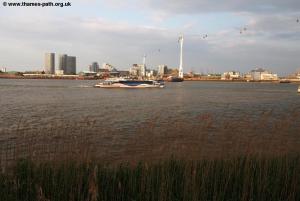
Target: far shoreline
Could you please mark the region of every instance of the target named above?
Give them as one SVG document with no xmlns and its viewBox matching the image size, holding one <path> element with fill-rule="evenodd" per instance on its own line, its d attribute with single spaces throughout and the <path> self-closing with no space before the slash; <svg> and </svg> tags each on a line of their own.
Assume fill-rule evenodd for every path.
<svg viewBox="0 0 300 201">
<path fill-rule="evenodd" d="M 13 79 L 40 80 L 46 80 L 44 79 L 51 80 L 103 80 L 103 78 L 88 76 L 71 75 L 67 76 L 51 76 L 47 75 L 43 76 L 28 76 L 5 74 L 0 75 L 0 79 Z M 284 84 L 289 84 L 291 83 L 295 84 L 299 84 L 300 80 L 292 79 L 285 79 L 283 80 L 288 80 L 288 83 L 280 83 L 280 80 L 262 80 L 258 81 L 250 80 L 239 79 L 229 80 L 213 79 L 201 78 L 185 78 L 184 81 L 191 82 L 213 82 L 234 83 L 272 83 L 279 84 L 277 83 Z M 167 82 L 169 82 L 165 79 L 162 79 Z"/>
</svg>

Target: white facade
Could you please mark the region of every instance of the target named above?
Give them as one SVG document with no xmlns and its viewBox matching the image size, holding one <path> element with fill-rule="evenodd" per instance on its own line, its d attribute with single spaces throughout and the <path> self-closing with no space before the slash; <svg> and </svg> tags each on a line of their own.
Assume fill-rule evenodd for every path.
<svg viewBox="0 0 300 201">
<path fill-rule="evenodd" d="M 146 77 L 151 78 L 153 78 L 155 76 L 156 72 L 153 70 L 148 70 L 146 73 Z"/>
<path fill-rule="evenodd" d="M 45 61 L 44 67 L 46 68 L 44 68 L 46 73 L 49 74 L 54 74 L 55 72 L 55 53 L 45 53 L 45 59 L 44 63 Z"/>
<path fill-rule="evenodd" d="M 58 68 L 55 72 L 56 75 L 64 75 L 64 70 L 59 70 Z"/>
<path fill-rule="evenodd" d="M 159 65 L 158 68 L 158 74 L 159 76 L 163 76 L 168 73 L 167 72 L 168 69 L 166 65 Z"/>
<path fill-rule="evenodd" d="M 4 73 L 7 71 L 5 67 L 4 66 L 1 70 L 1 72 L 5 72 Z"/>
<path fill-rule="evenodd" d="M 129 71 L 131 76 L 145 77 L 146 75 L 146 66 L 143 64 L 133 64 L 133 65 L 130 69 Z"/>
<path fill-rule="evenodd" d="M 261 68 L 256 68 L 258 69 L 253 70 L 250 72 L 251 76 L 251 80 L 258 81 L 267 81 L 278 80 L 278 75 Z"/>
<path fill-rule="evenodd" d="M 240 79 L 241 75 L 240 77 L 240 72 L 234 71 L 230 71 L 228 72 L 224 72 L 221 77 L 222 80 L 229 80 Z"/>
</svg>

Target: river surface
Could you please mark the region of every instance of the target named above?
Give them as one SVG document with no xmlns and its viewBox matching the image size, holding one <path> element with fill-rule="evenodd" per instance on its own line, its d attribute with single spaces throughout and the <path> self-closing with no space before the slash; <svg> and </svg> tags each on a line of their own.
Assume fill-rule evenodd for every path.
<svg viewBox="0 0 300 201">
<path fill-rule="evenodd" d="M 267 124 L 273 129 L 272 125 L 284 118 L 285 121 L 293 113 L 295 119 L 288 119 L 294 123 L 288 126 L 288 133 L 293 133 L 291 140 L 297 140 L 295 146 L 300 144 L 297 125 L 299 118 L 296 113 L 300 111 L 300 94 L 297 94 L 297 84 L 256 83 L 216 82 L 196 82 L 166 83 L 165 89 L 101 89 L 91 87 L 99 81 L 75 80 L 24 80 L 0 79 L 0 147 L 2 144 L 2 154 L 10 146 L 18 146 L 21 141 L 31 140 L 26 144 L 47 144 L 64 142 L 63 147 L 67 142 L 72 145 L 74 141 L 74 136 L 81 140 L 84 138 L 87 144 L 93 144 L 93 149 L 96 154 L 108 158 L 117 158 L 121 154 L 142 155 L 140 159 L 150 151 L 156 150 L 156 155 L 166 151 L 166 144 L 177 143 L 175 147 L 167 150 L 172 150 L 179 146 L 184 148 L 189 147 L 196 139 L 203 142 L 203 138 L 197 137 L 186 137 L 188 133 L 192 133 L 203 129 L 202 136 L 217 133 L 216 128 L 220 124 L 235 123 L 248 121 L 245 127 L 251 127 L 253 122 L 262 121 L 262 115 L 268 114 Z M 219 135 L 218 141 L 224 141 L 224 136 Z M 202 122 L 206 122 L 204 128 Z"/>
</svg>

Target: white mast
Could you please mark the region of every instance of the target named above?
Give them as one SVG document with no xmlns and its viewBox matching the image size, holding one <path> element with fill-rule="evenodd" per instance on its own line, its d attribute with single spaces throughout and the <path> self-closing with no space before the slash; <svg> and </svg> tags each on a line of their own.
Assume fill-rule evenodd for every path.
<svg viewBox="0 0 300 201">
<path fill-rule="evenodd" d="M 183 35 L 184 34 L 180 35 L 179 39 L 180 45 L 180 59 L 179 74 L 179 78 L 183 78 Z"/>
<path fill-rule="evenodd" d="M 143 65 L 141 67 L 141 74 L 143 77 L 146 76 L 146 56 L 147 58 L 146 54 L 144 54 L 143 59 Z"/>
<path fill-rule="evenodd" d="M 146 63 L 146 54 L 144 54 L 143 59 L 143 64 L 145 67 Z"/>
</svg>

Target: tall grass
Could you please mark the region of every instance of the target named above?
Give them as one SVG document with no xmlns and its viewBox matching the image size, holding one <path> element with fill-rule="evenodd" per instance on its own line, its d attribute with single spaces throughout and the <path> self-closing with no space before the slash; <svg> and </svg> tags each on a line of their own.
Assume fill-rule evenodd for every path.
<svg viewBox="0 0 300 201">
<path fill-rule="evenodd" d="M 300 109 L 296 108 L 278 117 L 271 111 L 267 111 L 253 118 L 246 115 L 237 119 L 220 118 L 210 113 L 204 113 L 190 119 L 172 119 L 172 121 L 156 118 L 137 124 L 135 128 L 129 131 L 125 129 L 115 129 L 101 124 L 95 119 L 86 117 L 79 122 L 60 122 L 33 128 L 28 127 L 22 120 L 12 129 L 0 128 L 0 200 L 41 201 L 47 200 L 56 201 L 118 200 L 131 201 L 183 201 L 254 200 L 276 200 L 280 201 L 293 200 L 300 200 Z"/>
<path fill-rule="evenodd" d="M 4 201 L 14 200 L 31 201 L 39 200 L 64 201 L 94 200 L 113 201 L 121 200 L 124 201 L 202 201 L 235 200 L 239 201 L 258 200 L 276 200 L 280 201 L 293 200 L 300 200 L 300 155 L 289 155 L 269 158 L 264 158 L 256 156 L 251 156 L 228 159 L 220 159 L 208 160 L 204 159 L 196 161 L 180 160 L 170 159 L 150 164 L 146 163 L 139 163 L 133 166 L 128 164 L 123 164 L 116 166 L 110 166 L 95 162 L 79 163 L 78 162 L 44 163 L 37 164 L 29 160 L 20 160 L 17 164 L 13 166 L 11 173 L 3 174 L 0 175 L 0 198 Z"/>
</svg>

